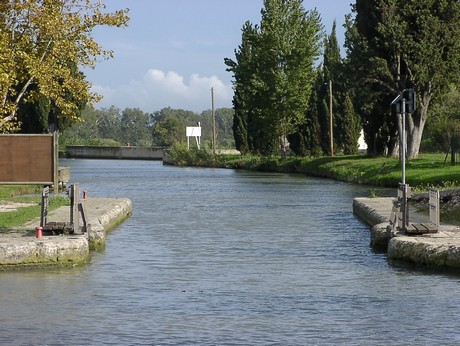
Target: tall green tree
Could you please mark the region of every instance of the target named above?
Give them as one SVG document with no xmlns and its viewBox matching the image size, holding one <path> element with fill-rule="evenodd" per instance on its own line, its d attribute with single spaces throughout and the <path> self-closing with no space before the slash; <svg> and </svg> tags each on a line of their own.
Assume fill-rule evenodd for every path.
<svg viewBox="0 0 460 346">
<path fill-rule="evenodd" d="M 336 34 L 336 23 L 334 21 L 331 33 L 326 39 L 323 60 L 323 82 L 319 90 L 321 106 L 317 108 L 319 112 L 318 116 L 321 129 L 321 142 L 324 153 L 331 154 L 331 126 L 330 122 L 331 106 L 333 115 L 332 124 L 332 130 L 333 142 L 336 148 L 340 143 L 339 139 L 340 132 L 343 128 L 336 125 L 340 124 L 341 113 L 341 107 L 339 103 L 339 95 L 342 89 L 340 84 L 342 71 L 342 59 L 340 53 L 340 49 Z"/>
<path fill-rule="evenodd" d="M 70 145 L 121 145 L 122 138 L 121 133 L 121 110 L 113 106 L 109 108 L 95 109 L 89 106 L 82 110 L 82 115 L 80 119 L 77 123 L 72 124 L 68 127 L 63 129 L 59 137 L 61 144 Z"/>
<path fill-rule="evenodd" d="M 196 126 L 201 120 L 198 114 L 194 113 L 194 112 L 181 109 L 173 109 L 169 107 L 166 107 L 154 113 L 153 118 L 153 141 L 154 145 L 165 146 L 171 146 L 176 143 L 184 142 L 186 137 L 186 126 Z"/>
<path fill-rule="evenodd" d="M 342 73 L 342 60 L 338 41 L 336 31 L 336 22 L 334 21 L 330 35 L 326 38 L 324 47 L 323 72 L 325 81 L 332 81 L 334 85 L 339 81 Z"/>
<path fill-rule="evenodd" d="M 449 152 L 451 149 L 452 141 L 454 137 L 459 136 L 460 120 L 460 87 L 451 85 L 450 90 L 441 97 L 435 99 L 431 108 L 430 109 L 430 117 L 427 122 L 427 128 L 424 134 L 425 141 L 429 150 L 439 150 L 445 153 Z"/>
<path fill-rule="evenodd" d="M 96 112 L 97 116 L 96 121 L 97 128 L 101 138 L 109 139 L 113 139 L 119 142 L 122 137 L 121 124 L 121 110 L 113 106 L 101 109 Z"/>
<path fill-rule="evenodd" d="M 328 93 L 332 93 L 333 135 L 333 139 L 334 151 L 346 154 L 354 154 L 357 150 L 357 145 L 361 129 L 361 125 L 359 115 L 355 112 L 351 98 L 350 85 L 345 75 L 345 64 L 341 56 L 336 33 L 336 23 L 334 21 L 331 33 L 328 37 L 325 46 L 324 63 L 324 85 L 329 84 Z M 328 105 L 322 108 L 328 111 L 328 115 L 322 114 L 330 120 L 330 100 L 323 103 Z M 322 132 L 330 136 L 330 125 Z M 332 96 L 328 94 L 328 99 Z M 326 152 L 330 151 L 329 148 Z M 323 121 L 323 124 L 327 122 Z"/>
<path fill-rule="evenodd" d="M 261 13 L 262 19 L 259 27 L 246 23 L 243 29 L 243 43 L 235 54 L 237 60 L 225 59 L 228 70 L 233 73 L 235 80 L 234 84 L 235 94 L 234 104 L 235 108 L 235 125 L 242 129 L 235 140 L 239 144 L 245 142 L 241 138 L 245 128 L 248 151 L 267 155 L 277 153 L 285 138 L 296 131 L 305 120 L 314 76 L 314 62 L 318 57 L 320 52 L 322 29 L 319 15 L 316 10 L 308 12 L 304 10 L 301 0 L 265 0 Z M 247 86 L 242 86 L 241 81 L 248 81 Z"/>
<path fill-rule="evenodd" d="M 223 61 L 228 66 L 227 71 L 232 72 L 234 79 L 233 84 L 234 88 L 233 107 L 234 108 L 233 131 L 236 148 L 243 154 L 250 152 L 248 132 L 248 120 L 253 114 L 257 112 L 257 108 L 252 99 L 255 90 L 256 72 L 257 52 L 258 28 L 253 26 L 248 20 L 243 26 L 242 31 L 242 41 L 235 53 L 236 61 L 227 58 Z"/>
<path fill-rule="evenodd" d="M 373 138 L 378 139 L 379 133 L 386 132 L 382 137 L 393 137 L 397 131 L 398 122 L 395 118 L 379 123 L 378 119 L 389 119 L 388 112 L 390 101 L 405 88 L 414 88 L 417 94 L 417 110 L 407 118 L 407 146 L 408 156 L 413 158 L 418 155 L 423 132 L 428 117 L 430 103 L 433 98 L 444 92 L 450 83 L 458 83 L 460 75 L 460 3 L 456 0 L 357 0 L 354 8 L 355 18 L 349 22 L 347 33 L 348 57 L 356 78 L 356 86 L 367 92 L 369 101 L 366 105 L 367 113 L 364 118 L 368 141 Z"/>
<path fill-rule="evenodd" d="M 296 132 L 288 136 L 291 150 L 298 156 L 321 156 L 323 153 L 328 151 L 327 146 L 323 151 L 322 142 L 322 132 L 323 128 L 329 133 L 328 126 L 326 123 L 323 127 L 319 121 L 327 119 L 321 115 L 328 112 L 326 111 L 320 111 L 321 107 L 327 107 L 323 105 L 324 101 L 323 98 L 327 91 L 325 91 L 324 79 L 322 67 L 316 68 L 315 79 L 310 97 L 307 114 L 304 122 L 300 124 Z M 329 138 L 327 140 L 326 146 L 329 145 Z"/>
<path fill-rule="evenodd" d="M 153 128 L 153 141 L 154 145 L 159 146 L 163 146 L 170 147 L 176 143 L 183 142 L 185 137 L 184 131 L 186 127 L 185 123 L 178 118 L 172 115 L 168 115 L 161 121 L 156 122 Z"/>
<path fill-rule="evenodd" d="M 308 125 L 308 131 L 302 130 L 302 134 L 310 136 L 310 140 L 304 140 L 304 142 L 309 142 L 311 146 L 310 150 L 314 155 L 323 154 L 339 153 L 352 154 L 357 150 L 357 144 L 361 127 L 358 114 L 354 110 L 353 104 L 350 99 L 350 88 L 344 74 L 344 62 L 341 56 L 336 33 L 336 23 L 334 22 L 330 35 L 326 37 L 324 44 L 324 50 L 323 63 L 318 69 L 312 97 L 310 104 L 307 121 Z M 333 136 L 333 148 L 331 148 L 331 133 Z M 331 102 L 333 115 L 331 119 Z M 331 121 L 332 119 L 332 133 L 331 130 Z"/>
<path fill-rule="evenodd" d="M 141 146 L 151 146 L 152 144 L 151 124 L 150 115 L 137 108 L 132 109 L 127 107 L 122 113 L 121 118 L 121 140 L 124 144 L 128 145 Z"/>
<path fill-rule="evenodd" d="M 345 155 L 350 155 L 356 153 L 358 149 L 358 139 L 359 139 L 362 126 L 361 125 L 361 119 L 355 111 L 351 96 L 347 93 L 342 94 L 343 98 L 341 104 L 341 113 L 340 126 L 341 130 L 339 133 L 339 137 L 338 142 Z"/>
</svg>

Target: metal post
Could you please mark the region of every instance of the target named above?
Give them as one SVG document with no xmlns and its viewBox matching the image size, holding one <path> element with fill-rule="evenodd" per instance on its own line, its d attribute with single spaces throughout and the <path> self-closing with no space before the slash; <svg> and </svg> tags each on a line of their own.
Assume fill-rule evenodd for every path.
<svg viewBox="0 0 460 346">
<path fill-rule="evenodd" d="M 42 193 L 42 197 L 41 214 L 40 227 L 42 227 L 42 228 L 46 225 L 47 221 L 48 210 L 49 202 L 49 198 L 48 200 L 49 194 L 49 186 L 47 186 L 43 188 Z"/>
<path fill-rule="evenodd" d="M 402 186 L 403 190 L 402 199 L 402 221 L 403 219 L 402 228 L 402 232 L 406 232 L 408 221 L 407 195 L 407 190 L 405 172 L 405 156 L 406 146 L 405 125 L 406 127 L 405 114 L 406 102 L 404 97 L 402 97 L 402 102 L 401 106 L 402 114 L 401 145 L 402 177 Z"/>
<path fill-rule="evenodd" d="M 73 228 L 74 232 L 79 232 L 79 215 L 78 204 L 80 203 L 79 198 L 80 191 L 79 184 L 75 183 L 71 186 L 70 193 L 71 204 L 70 209 L 70 223 Z"/>
<path fill-rule="evenodd" d="M 407 229 L 409 216 L 408 213 L 408 203 L 407 205 L 408 192 L 407 185 L 405 184 L 403 184 L 403 200 L 402 209 L 403 207 L 402 214 L 402 231 L 405 233 Z"/>
</svg>

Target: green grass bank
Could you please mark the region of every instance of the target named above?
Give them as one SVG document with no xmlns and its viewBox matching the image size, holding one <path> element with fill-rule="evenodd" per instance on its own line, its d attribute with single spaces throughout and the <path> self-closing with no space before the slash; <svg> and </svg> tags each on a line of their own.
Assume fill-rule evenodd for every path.
<svg viewBox="0 0 460 346">
<path fill-rule="evenodd" d="M 397 187 L 401 181 L 402 169 L 400 161 L 396 158 L 376 157 L 369 157 L 362 155 L 313 158 L 289 156 L 285 158 L 278 156 L 269 157 L 230 155 L 217 155 L 205 150 L 194 150 L 174 149 L 169 153 L 170 161 L 174 164 L 182 166 L 215 167 L 254 170 L 272 172 L 298 173 L 352 183 L 386 187 Z M 410 186 L 422 191 L 431 186 L 444 189 L 460 188 L 460 165 L 452 166 L 449 160 L 445 161 L 445 154 L 421 154 L 418 158 L 406 162 L 406 181 Z"/>
</svg>

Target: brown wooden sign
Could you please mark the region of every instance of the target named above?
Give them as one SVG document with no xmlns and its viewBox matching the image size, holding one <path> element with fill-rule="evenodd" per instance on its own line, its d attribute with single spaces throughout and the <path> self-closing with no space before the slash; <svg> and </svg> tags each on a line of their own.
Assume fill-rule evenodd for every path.
<svg viewBox="0 0 460 346">
<path fill-rule="evenodd" d="M 40 135 L 0 135 L 0 184 L 29 184 L 52 185 L 57 183 L 57 135 L 50 134 Z"/>
</svg>

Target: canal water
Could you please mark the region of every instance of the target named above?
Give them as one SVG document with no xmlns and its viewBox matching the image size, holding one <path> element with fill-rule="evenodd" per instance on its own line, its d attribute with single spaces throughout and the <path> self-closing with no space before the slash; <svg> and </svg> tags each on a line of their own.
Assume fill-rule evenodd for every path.
<svg viewBox="0 0 460 346">
<path fill-rule="evenodd" d="M 159 162 L 139 161 L 65 160 L 60 164 L 71 166 L 72 176 L 91 197 L 129 197 L 133 202 L 133 215 L 109 234 L 105 251 L 92 253 L 90 265 L 62 270 L 0 273 L 0 345 L 440 345 L 460 344 L 460 277 L 393 266 L 388 263 L 385 255 L 369 249 L 369 229 L 352 216 L 352 197 L 369 195 L 370 188 L 300 175 L 275 174 L 219 169 L 183 168 L 164 166 Z"/>
</svg>

